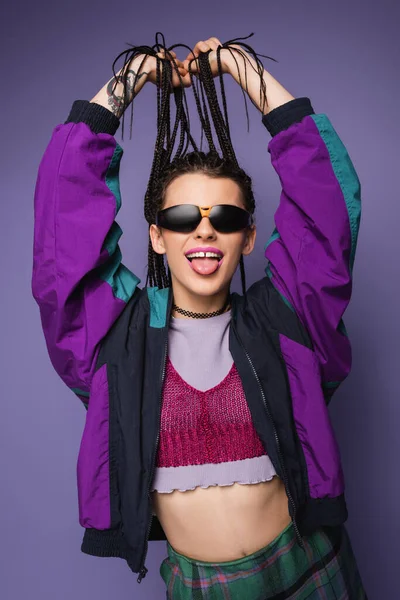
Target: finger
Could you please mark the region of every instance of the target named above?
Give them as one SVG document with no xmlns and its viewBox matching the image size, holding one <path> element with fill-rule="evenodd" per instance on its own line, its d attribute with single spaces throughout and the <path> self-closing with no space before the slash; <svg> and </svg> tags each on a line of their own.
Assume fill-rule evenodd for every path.
<svg viewBox="0 0 400 600">
<path fill-rule="evenodd" d="M 188 70 L 189 65 L 191 62 L 192 68 L 196 65 L 196 59 L 192 58 L 194 57 L 189 57 L 183 61 L 183 66 Z"/>
<path fill-rule="evenodd" d="M 184 64 L 189 72 L 189 63 L 191 63 L 190 66 L 192 73 L 198 74 L 198 64 L 196 59 L 198 59 L 200 53 L 205 53 L 209 51 L 216 51 L 218 46 L 217 42 L 220 41 L 216 38 L 211 38 L 206 41 L 200 41 L 194 46 L 193 53 L 189 54 L 184 62 Z"/>
<path fill-rule="evenodd" d="M 172 51 L 168 51 L 168 56 L 172 55 L 175 59 L 176 58 L 176 54 L 175 52 L 171 50 Z M 156 54 L 161 55 L 159 54 L 164 55 L 166 54 L 166 51 L 163 47 L 160 52 Z"/>
<path fill-rule="evenodd" d="M 172 63 L 176 64 L 178 68 L 179 67 L 184 68 L 183 62 L 176 58 L 176 54 L 175 56 L 167 56 L 166 57 L 165 52 L 162 51 L 156 54 L 163 60 L 168 60 Z"/>
<path fill-rule="evenodd" d="M 201 41 L 199 41 L 194 47 L 192 51 L 188 54 L 185 60 L 189 60 L 187 61 L 193 60 L 198 57 L 200 53 L 206 51 L 206 46 L 202 47 L 204 48 L 203 50 L 200 46 L 201 44 L 205 44 L 205 42 Z"/>
<path fill-rule="evenodd" d="M 206 52 L 211 49 L 210 43 L 203 41 L 198 44 L 198 48 L 200 52 Z"/>
<path fill-rule="evenodd" d="M 208 48 L 212 50 L 216 50 L 218 45 L 214 38 L 210 38 L 205 42 L 204 42 L 208 47 Z"/>
<path fill-rule="evenodd" d="M 195 54 L 194 56 L 194 49 L 190 51 L 187 55 L 185 60 L 189 60 L 194 58 Z"/>
<path fill-rule="evenodd" d="M 216 47 L 221 46 L 222 46 L 222 44 L 219 39 L 215 37 L 210 37 L 208 41 L 211 42 L 215 42 L 216 46 Z"/>
<path fill-rule="evenodd" d="M 192 59 L 190 60 L 184 61 L 184 65 L 187 71 L 189 72 L 189 68 L 190 66 L 190 71 L 195 74 L 198 72 L 198 68 L 197 61 L 196 59 Z"/>
<path fill-rule="evenodd" d="M 207 52 L 210 48 L 210 46 L 204 41 L 199 41 L 195 46 L 193 50 L 193 52 L 196 58 L 201 52 Z"/>
</svg>

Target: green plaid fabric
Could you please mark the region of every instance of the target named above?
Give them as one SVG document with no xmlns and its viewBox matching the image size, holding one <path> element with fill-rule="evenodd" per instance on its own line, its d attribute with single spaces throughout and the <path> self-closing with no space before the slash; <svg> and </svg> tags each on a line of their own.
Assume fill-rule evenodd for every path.
<svg viewBox="0 0 400 600">
<path fill-rule="evenodd" d="M 173 600 L 303 600 L 367 600 L 347 530 L 344 525 L 320 528 L 311 535 L 303 537 L 305 551 L 298 545 L 292 522 L 270 544 L 249 556 L 228 562 L 214 563 L 193 560 L 176 552 L 167 541 L 168 556 L 161 562 L 160 573 L 167 587 L 167 600 Z"/>
</svg>

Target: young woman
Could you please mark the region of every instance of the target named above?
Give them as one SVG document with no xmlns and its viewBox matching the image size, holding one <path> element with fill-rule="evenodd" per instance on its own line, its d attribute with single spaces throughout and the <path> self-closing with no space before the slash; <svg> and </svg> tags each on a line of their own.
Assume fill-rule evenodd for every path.
<svg viewBox="0 0 400 600">
<path fill-rule="evenodd" d="M 146 82 L 160 83 L 156 56 L 136 56 L 129 65 L 130 83 L 123 85 L 117 75 L 89 102 L 76 100 L 66 122 L 56 127 L 40 166 L 35 195 L 35 225 L 33 293 L 39 305 L 48 350 L 55 369 L 88 409 L 78 462 L 79 523 L 86 529 L 81 550 L 91 555 L 122 557 L 143 580 L 149 539 L 167 539 L 168 555 L 159 567 L 170 599 L 362 599 L 366 598 L 345 524 L 347 513 L 339 452 L 326 405 L 351 368 L 351 352 L 342 317 L 351 296 L 352 272 L 360 218 L 360 183 L 346 150 L 326 115 L 314 113 L 309 98 L 295 98 L 264 69 L 268 106 L 260 97 L 260 81 L 250 54 L 233 52 L 214 37 L 199 42 L 183 63 L 173 53 L 158 53 L 165 67 L 172 61 L 171 80 L 175 90 L 191 86 L 206 58 L 213 78 L 221 71 L 234 77 L 263 115 L 262 120 L 272 138 L 267 148 L 283 188 L 274 231 L 266 246 L 267 275 L 245 290 L 243 258 L 253 251 L 256 234 L 252 182 L 236 161 L 197 151 L 177 157 L 155 175 L 164 153 L 158 148 L 153 168 L 151 193 L 146 196 L 145 214 L 149 224 L 149 286 L 139 287 L 140 280 L 122 264 L 118 240 L 122 232 L 114 220 L 121 204 L 118 175 L 122 150 L 114 137 L 124 110 Z M 230 293 L 231 279 L 240 264 L 244 295 Z M 220 128 L 218 137 L 229 155 L 228 129 Z M 208 86 L 210 105 L 214 95 Z"/>
</svg>

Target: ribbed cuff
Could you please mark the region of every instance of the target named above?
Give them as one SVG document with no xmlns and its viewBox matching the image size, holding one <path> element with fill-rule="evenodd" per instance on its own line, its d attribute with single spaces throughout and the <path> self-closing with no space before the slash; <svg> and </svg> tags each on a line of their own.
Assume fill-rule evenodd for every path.
<svg viewBox="0 0 400 600">
<path fill-rule="evenodd" d="M 315 113 L 308 97 L 299 97 L 301 98 L 296 98 L 274 109 L 262 117 L 262 121 L 271 135 L 274 136 L 291 126 L 293 123 L 300 122 L 304 117 Z"/>
<path fill-rule="evenodd" d="M 107 133 L 111 135 L 114 135 L 119 127 L 120 121 L 113 113 L 99 104 L 90 102 L 86 100 L 76 100 L 73 104 L 70 112 L 65 124 L 72 122 L 75 123 L 82 122 L 87 124 L 94 133 Z"/>
<path fill-rule="evenodd" d="M 137 551 L 131 548 L 128 544 L 121 530 L 99 530 L 86 527 L 81 546 L 81 551 L 86 554 L 99 557 L 118 557 L 125 560 L 130 568 L 134 573 L 138 573 L 141 567 L 139 560 L 140 558 Z"/>
<path fill-rule="evenodd" d="M 309 498 L 304 504 L 299 507 L 297 514 L 297 523 L 301 535 L 309 535 L 319 527 L 327 526 L 332 527 L 342 525 L 348 518 L 348 511 L 344 492 L 340 496 L 334 497 L 314 498 Z"/>
<path fill-rule="evenodd" d="M 94 556 L 111 557 L 117 557 L 126 558 L 128 553 L 128 547 L 120 529 L 116 530 L 107 529 L 105 530 L 99 530 L 86 527 L 81 546 L 81 551 Z"/>
</svg>

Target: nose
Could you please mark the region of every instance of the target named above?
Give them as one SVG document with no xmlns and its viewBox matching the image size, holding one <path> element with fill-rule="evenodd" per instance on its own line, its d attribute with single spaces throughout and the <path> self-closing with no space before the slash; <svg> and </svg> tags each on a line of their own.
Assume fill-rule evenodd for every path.
<svg viewBox="0 0 400 600">
<path fill-rule="evenodd" d="M 197 239 L 201 238 L 206 239 L 216 239 L 216 232 L 211 223 L 209 217 L 203 217 L 200 222 L 194 233 L 194 237 Z"/>
</svg>

